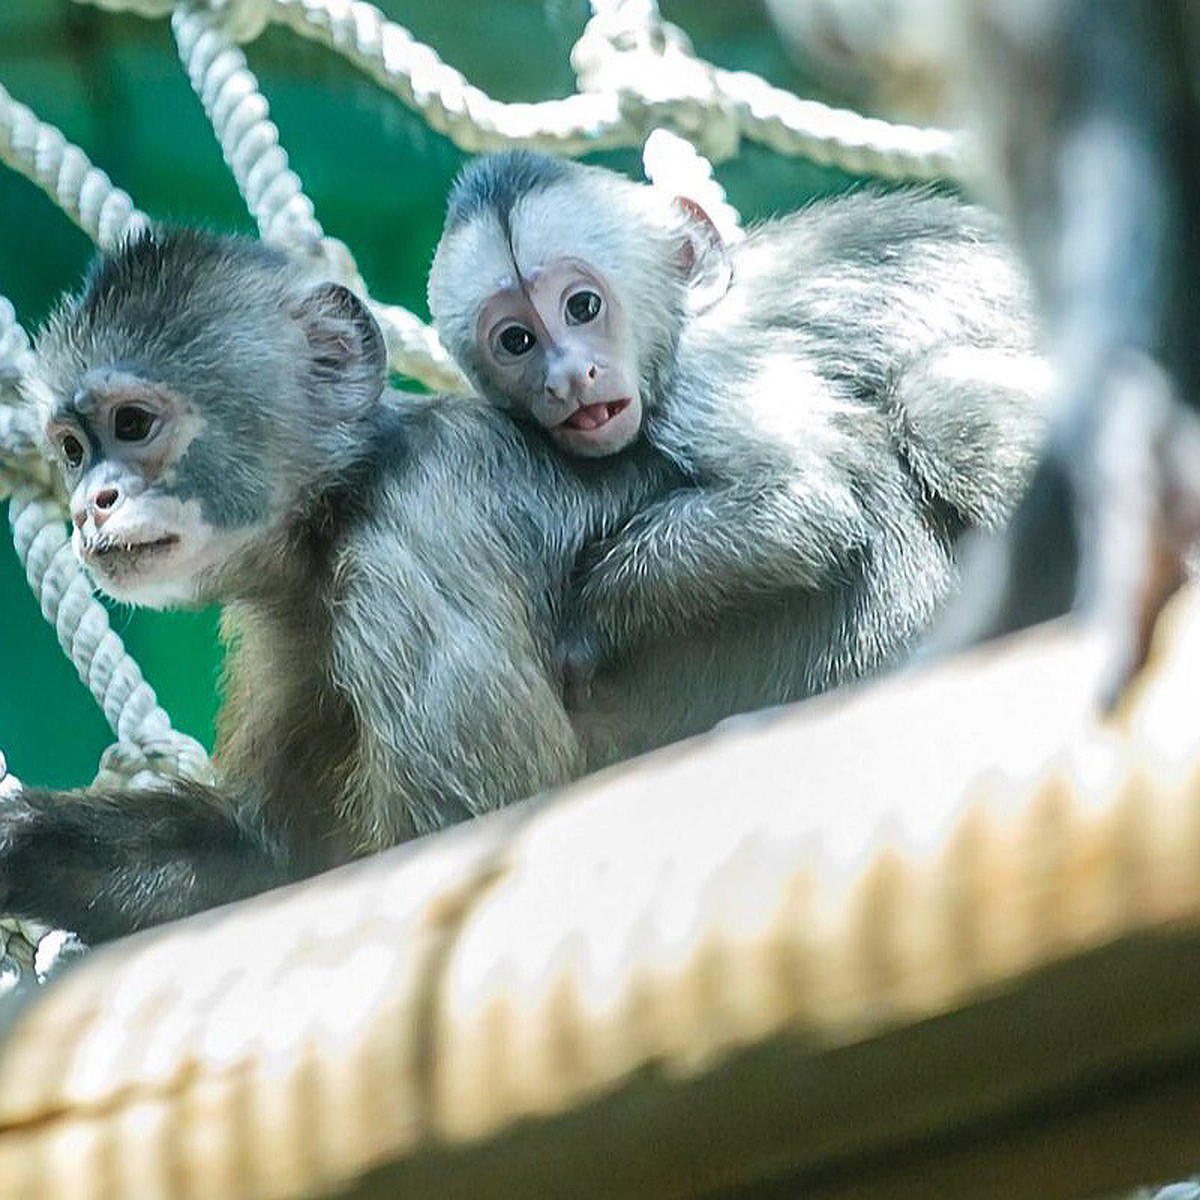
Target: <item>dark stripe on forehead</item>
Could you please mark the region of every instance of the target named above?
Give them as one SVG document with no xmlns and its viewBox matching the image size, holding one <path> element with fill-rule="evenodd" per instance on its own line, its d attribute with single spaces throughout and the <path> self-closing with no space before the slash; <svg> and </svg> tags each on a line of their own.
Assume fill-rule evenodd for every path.
<svg viewBox="0 0 1200 1200">
<path fill-rule="evenodd" d="M 572 171 L 578 169 L 574 164 L 555 157 L 526 150 L 514 150 L 483 156 L 468 164 L 455 181 L 448 200 L 446 230 L 450 231 L 466 223 L 481 212 L 493 211 L 499 219 L 507 241 L 511 239 L 510 214 L 517 201 L 524 196 L 545 189 L 569 178 Z"/>
</svg>

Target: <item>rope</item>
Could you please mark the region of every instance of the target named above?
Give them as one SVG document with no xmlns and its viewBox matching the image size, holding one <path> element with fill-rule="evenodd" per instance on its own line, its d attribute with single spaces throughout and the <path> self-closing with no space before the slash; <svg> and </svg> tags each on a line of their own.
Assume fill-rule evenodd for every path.
<svg viewBox="0 0 1200 1200">
<path fill-rule="evenodd" d="M 50 474 L 39 452 L 41 437 L 38 422 L 31 406 L 19 402 L 18 383 L 32 370 L 33 356 L 26 333 L 18 322 L 12 304 L 0 294 L 0 500 L 6 496 L 6 481 L 14 477 L 32 477 L 49 486 Z"/>
<path fill-rule="evenodd" d="M 121 743 L 134 748 L 159 768 L 160 774 L 204 778 L 210 775 L 207 757 L 198 741 L 174 731 L 154 692 L 112 628 L 105 608 L 94 598 L 92 586 L 74 554 L 63 523 L 61 503 L 41 488 L 18 484 L 10 499 L 9 518 L 17 554 L 46 620 L 54 626 L 61 647 L 70 658 Z"/>
<path fill-rule="evenodd" d="M 924 181 L 963 178 L 966 158 L 962 136 L 945 130 L 891 123 L 796 97 L 748 72 L 715 71 L 717 91 L 730 104 L 743 135 L 782 155 L 799 156 L 852 173 L 896 180 Z"/>
<path fill-rule="evenodd" d="M 135 207 L 128 194 L 115 186 L 104 172 L 93 166 L 82 150 L 68 142 L 57 128 L 39 120 L 31 110 L 16 100 L 0 85 L 0 159 L 36 184 L 85 232 L 103 248 L 112 247 L 128 232 L 148 220 Z"/>
<path fill-rule="evenodd" d="M 643 170 L 648 180 L 675 195 L 686 196 L 700 203 L 726 243 L 740 241 L 744 236 L 739 213 L 727 200 L 725 191 L 713 176 L 711 163 L 696 151 L 694 145 L 662 128 L 650 134 L 643 149 Z"/>
<path fill-rule="evenodd" d="M 572 97 L 535 103 L 504 103 L 490 97 L 371 4 L 355 0 L 255 0 L 274 21 L 337 52 L 423 117 L 427 124 L 469 154 L 517 145 L 573 156 L 598 150 L 639 147 L 655 128 L 666 127 L 697 143 L 716 162 L 736 155 L 741 137 L 758 142 L 781 154 L 808 157 L 821 164 L 891 179 L 931 180 L 956 177 L 960 161 L 959 138 L 943 130 L 891 124 L 799 98 L 748 73 L 718 70 L 695 56 L 683 32 L 659 19 L 652 0 L 593 0 L 593 16 L 571 55 L 582 90 Z"/>
<path fill-rule="evenodd" d="M 341 241 L 326 236 L 279 140 L 278 128 L 270 119 L 269 106 L 234 39 L 226 14 L 181 7 L 172 17 L 172 26 L 186 72 L 214 128 L 224 156 L 263 238 L 313 261 L 327 277 L 339 280 L 365 297 L 368 291 L 348 248 Z M 372 310 L 383 328 L 391 367 L 436 389 L 463 390 L 468 384 L 428 326 L 399 306 L 372 304 Z"/>
</svg>

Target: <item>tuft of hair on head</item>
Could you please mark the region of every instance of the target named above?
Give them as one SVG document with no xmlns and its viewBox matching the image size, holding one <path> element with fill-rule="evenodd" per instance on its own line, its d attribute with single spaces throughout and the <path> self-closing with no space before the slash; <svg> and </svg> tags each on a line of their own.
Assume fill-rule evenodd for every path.
<svg viewBox="0 0 1200 1200">
<path fill-rule="evenodd" d="M 131 365 L 169 361 L 194 364 L 227 358 L 231 346 L 221 349 L 221 340 L 248 341 L 261 331 L 303 274 L 281 252 L 256 241 L 170 225 L 155 225 L 134 230 L 113 249 L 96 256 L 78 293 L 63 300 L 38 337 L 38 350 L 51 365 L 69 372 L 84 370 L 94 361 L 125 362 Z"/>
<path fill-rule="evenodd" d="M 515 203 L 524 196 L 546 189 L 568 179 L 583 168 L 572 162 L 532 150 L 518 149 L 485 155 L 466 164 L 455 180 L 448 199 L 445 229 L 449 233 L 485 210 L 495 214 L 507 231 L 509 215 Z"/>
<path fill-rule="evenodd" d="M 85 308 L 103 309 L 104 305 L 132 293 L 144 295 L 157 293 L 167 297 L 214 275 L 226 276 L 231 267 L 268 275 L 289 273 L 290 261 L 283 252 L 259 241 L 195 228 L 160 223 L 137 229 L 125 237 L 113 251 L 98 255 L 85 278 L 81 299 Z"/>
<path fill-rule="evenodd" d="M 79 294 L 63 303 L 38 336 L 39 370 L 52 393 L 70 394 L 89 370 L 110 365 L 176 390 L 244 445 L 268 440 L 295 458 L 326 458 L 333 473 L 363 445 L 362 422 L 372 422 L 386 383 L 386 353 L 382 334 L 364 303 L 344 286 L 323 280 L 279 250 L 253 239 L 171 226 L 157 226 L 139 231 L 96 260 Z"/>
</svg>

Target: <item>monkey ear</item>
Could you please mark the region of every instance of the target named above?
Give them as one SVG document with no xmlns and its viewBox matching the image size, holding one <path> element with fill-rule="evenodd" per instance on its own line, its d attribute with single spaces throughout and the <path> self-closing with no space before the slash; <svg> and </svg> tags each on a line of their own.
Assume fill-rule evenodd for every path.
<svg viewBox="0 0 1200 1200">
<path fill-rule="evenodd" d="M 348 288 L 336 283 L 323 283 L 311 290 L 298 305 L 295 315 L 305 334 L 311 351 L 311 367 L 328 394 L 353 405 L 373 403 L 383 390 L 386 379 L 386 348 L 381 330 L 362 300 Z"/>
<path fill-rule="evenodd" d="M 701 205 L 690 197 L 676 196 L 673 205 L 685 218 L 684 240 L 680 247 L 680 263 L 689 282 L 688 300 L 690 309 L 695 313 L 703 312 L 723 297 L 731 286 L 733 273 L 732 263 L 725 243 L 714 223 Z"/>
</svg>

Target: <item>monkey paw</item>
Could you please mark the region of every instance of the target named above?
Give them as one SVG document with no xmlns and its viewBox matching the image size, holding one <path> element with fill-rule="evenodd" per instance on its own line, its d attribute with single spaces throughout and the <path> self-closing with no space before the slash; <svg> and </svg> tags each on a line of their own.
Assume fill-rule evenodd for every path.
<svg viewBox="0 0 1200 1200">
<path fill-rule="evenodd" d="M 18 778 L 7 773 L 7 764 L 2 752 L 0 752 L 0 802 L 11 799 L 20 793 L 22 786 Z"/>
</svg>

